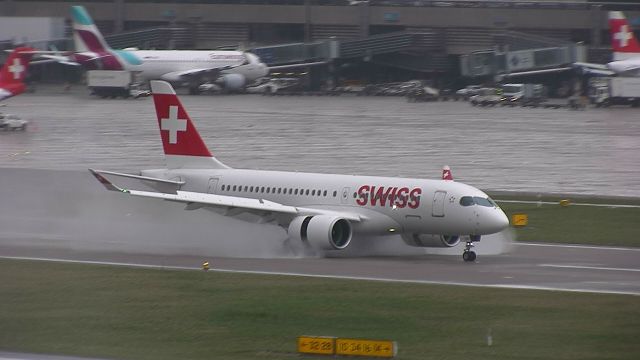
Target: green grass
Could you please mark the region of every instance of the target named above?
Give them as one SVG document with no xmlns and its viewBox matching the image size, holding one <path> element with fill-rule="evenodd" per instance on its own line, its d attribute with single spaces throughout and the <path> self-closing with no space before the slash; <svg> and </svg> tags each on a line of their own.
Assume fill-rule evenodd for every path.
<svg viewBox="0 0 640 360">
<path fill-rule="evenodd" d="M 568 199 L 572 205 L 578 203 L 601 204 L 640 205 L 640 199 L 632 198 L 608 197 L 593 197 L 573 195 L 551 195 L 539 196 L 531 194 L 492 194 L 493 199 L 524 201 L 533 201 L 554 202 L 554 204 L 531 204 L 498 202 L 511 221 L 514 214 L 526 214 L 528 218 L 528 225 L 524 227 L 515 227 L 518 241 L 522 241 L 619 246 L 640 247 L 640 208 L 604 207 L 570 205 L 565 207 L 559 205 L 559 200 Z"/>
<path fill-rule="evenodd" d="M 291 277 L 142 269 L 89 265 L 0 260 L 0 300 L 0 350 L 48 353 L 123 359 L 282 359 L 299 357 L 296 352 L 296 337 L 300 335 L 318 335 L 397 340 L 399 348 L 398 359 L 640 359 L 640 296 L 608 295 L 388 283 Z M 485 344 L 488 328 L 492 331 L 494 346 Z"/>
</svg>

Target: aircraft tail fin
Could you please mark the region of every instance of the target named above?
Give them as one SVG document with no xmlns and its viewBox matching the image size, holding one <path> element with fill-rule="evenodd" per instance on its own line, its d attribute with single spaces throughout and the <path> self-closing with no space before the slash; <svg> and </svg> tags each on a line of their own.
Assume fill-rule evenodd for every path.
<svg viewBox="0 0 640 360">
<path fill-rule="evenodd" d="M 446 180 L 453 181 L 453 178 L 450 167 L 448 166 L 444 166 L 443 169 L 442 176 L 442 180 Z"/>
<path fill-rule="evenodd" d="M 640 56 L 640 45 L 622 11 L 609 11 L 609 23 L 612 47 L 614 54 L 614 60 L 624 60 L 632 57 L 636 57 Z"/>
<path fill-rule="evenodd" d="M 33 54 L 34 49 L 26 47 L 20 47 L 13 50 L 8 57 L 4 65 L 0 71 L 0 82 L 3 86 L 23 84 L 23 82 L 26 76 L 28 67 Z"/>
<path fill-rule="evenodd" d="M 167 81 L 151 81 L 150 83 L 153 97 L 165 155 L 168 168 L 230 168 L 214 158 L 203 141 L 173 88 Z"/>
<path fill-rule="evenodd" d="M 76 52 L 103 52 L 111 50 L 109 46 L 101 33 L 86 10 L 83 6 L 72 6 L 71 10 L 73 22 L 73 35 L 75 48 Z"/>
</svg>

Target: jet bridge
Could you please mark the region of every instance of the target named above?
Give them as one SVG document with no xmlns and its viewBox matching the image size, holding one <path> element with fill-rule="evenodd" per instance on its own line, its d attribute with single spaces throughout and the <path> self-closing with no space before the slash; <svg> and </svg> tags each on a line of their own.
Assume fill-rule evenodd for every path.
<svg viewBox="0 0 640 360">
<path fill-rule="evenodd" d="M 586 51 L 584 46 L 560 40 L 511 31 L 503 31 L 496 34 L 495 39 L 495 45 L 493 49 L 475 51 L 461 57 L 461 75 L 471 77 L 486 77 L 490 76 L 501 78 L 523 75 L 540 74 L 571 70 L 573 63 L 586 61 Z"/>
</svg>

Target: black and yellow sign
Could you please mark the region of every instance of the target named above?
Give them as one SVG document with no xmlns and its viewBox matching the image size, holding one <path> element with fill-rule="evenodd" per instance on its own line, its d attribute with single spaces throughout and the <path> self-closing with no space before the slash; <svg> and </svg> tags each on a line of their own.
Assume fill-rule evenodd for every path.
<svg viewBox="0 0 640 360">
<path fill-rule="evenodd" d="M 514 214 L 512 217 L 512 222 L 513 226 L 520 227 L 527 226 L 528 224 L 528 218 L 527 214 Z"/>
<path fill-rule="evenodd" d="M 394 341 L 378 340 L 347 339 L 342 339 L 338 338 L 335 343 L 337 355 L 363 356 L 374 357 L 386 357 L 388 358 L 396 356 L 397 351 L 396 343 Z"/>
<path fill-rule="evenodd" d="M 299 336 L 298 339 L 298 353 L 333 355 L 335 353 L 335 337 L 325 337 L 303 336 Z"/>
</svg>

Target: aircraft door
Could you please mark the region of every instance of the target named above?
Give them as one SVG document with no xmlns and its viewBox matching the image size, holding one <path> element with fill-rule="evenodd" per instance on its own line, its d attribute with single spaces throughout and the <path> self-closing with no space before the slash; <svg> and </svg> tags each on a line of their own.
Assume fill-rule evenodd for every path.
<svg viewBox="0 0 640 360">
<path fill-rule="evenodd" d="M 341 203 L 344 204 L 348 204 L 349 199 L 350 189 L 349 187 L 344 187 L 341 196 Z"/>
<path fill-rule="evenodd" d="M 445 216 L 444 211 L 444 200 L 446 196 L 446 191 L 436 191 L 434 195 L 432 206 L 432 216 L 435 217 L 443 217 Z"/>
<path fill-rule="evenodd" d="M 211 194 L 215 194 L 216 192 L 219 179 L 220 178 L 216 178 L 212 177 L 209 180 L 208 188 L 207 192 Z"/>
</svg>

